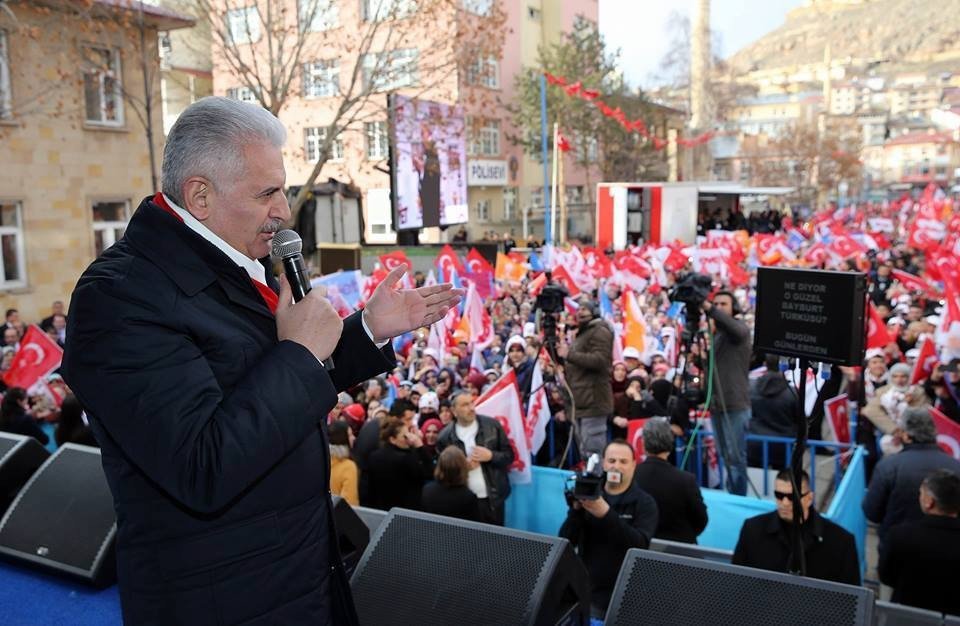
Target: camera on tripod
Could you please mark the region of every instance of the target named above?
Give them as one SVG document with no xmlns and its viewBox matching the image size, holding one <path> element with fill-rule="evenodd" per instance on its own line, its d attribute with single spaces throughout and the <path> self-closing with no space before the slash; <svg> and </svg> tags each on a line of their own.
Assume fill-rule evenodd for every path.
<svg viewBox="0 0 960 626">
<path fill-rule="evenodd" d="M 685 311 L 686 319 L 683 329 L 682 341 L 686 344 L 690 344 L 699 326 L 700 316 L 700 308 L 711 291 L 712 285 L 712 280 L 710 276 L 691 272 L 682 276 L 676 283 L 669 295 L 670 302 L 680 302 L 685 304 Z"/>
<path fill-rule="evenodd" d="M 552 359 L 556 362 L 558 361 L 556 350 L 558 318 L 564 309 L 564 300 L 569 293 L 563 286 L 552 283 L 552 272 L 545 272 L 547 283 L 541 290 L 537 297 L 534 307 L 544 336 L 544 342 Z"/>
</svg>

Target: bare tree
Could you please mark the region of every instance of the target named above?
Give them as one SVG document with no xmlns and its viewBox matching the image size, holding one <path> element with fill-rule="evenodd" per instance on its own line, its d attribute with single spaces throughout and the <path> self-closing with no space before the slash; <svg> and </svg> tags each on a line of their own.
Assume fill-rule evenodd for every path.
<svg viewBox="0 0 960 626">
<path fill-rule="evenodd" d="M 33 115 L 66 116 L 84 116 L 89 103 L 76 98 L 74 86 L 79 85 L 87 97 L 91 81 L 102 82 L 106 102 L 100 103 L 109 111 L 118 111 L 122 100 L 125 111 L 132 111 L 144 130 L 148 149 L 152 186 L 157 188 L 155 114 L 159 101 L 157 30 L 145 14 L 144 4 L 138 0 L 81 0 L 53 5 L 39 3 L 31 8 L 43 15 L 64 14 L 64 21 L 72 27 L 54 33 L 46 32 L 16 16 L 18 6 L 30 3 L 4 1 L 0 5 L 0 19 L 10 19 L 17 33 L 43 46 L 43 54 L 60 57 L 56 76 L 40 81 L 20 80 L 26 88 L 12 99 L 11 112 L 16 119 L 26 119 Z M 89 44 L 98 42 L 119 48 L 120 57 L 135 61 L 141 81 L 133 86 L 129 85 L 118 75 L 113 56 L 92 53 Z M 30 74 L 30 68 L 18 68 L 19 77 L 25 80 Z M 78 53 L 82 61 L 81 76 L 75 74 L 76 60 Z"/>
<path fill-rule="evenodd" d="M 402 89 L 406 95 L 444 100 L 457 99 L 457 71 L 476 58 L 502 55 L 505 14 L 497 2 L 446 0 L 365 0 L 352 4 L 360 9 L 359 31 L 340 26 L 352 17 L 332 0 L 193 0 L 197 14 L 209 19 L 215 62 L 221 62 L 238 85 L 248 89 L 260 104 L 278 116 L 304 86 L 305 65 L 319 59 L 336 60 L 336 104 L 324 128 L 317 162 L 290 206 L 295 214 L 302 206 L 331 153 L 335 141 L 345 132 L 358 132 L 364 122 L 383 116 L 386 92 Z"/>
<path fill-rule="evenodd" d="M 812 205 L 816 202 L 818 192 L 830 194 L 841 181 L 847 181 L 854 191 L 859 189 L 862 166 L 858 156 L 860 148 L 856 132 L 846 132 L 840 127 L 828 125 L 824 136 L 820 138 L 816 124 L 795 123 L 787 126 L 785 130 L 774 139 L 763 136 L 748 136 L 744 138 L 740 159 L 749 164 L 750 183 L 763 186 L 782 185 L 786 180 L 795 188 L 794 199 Z"/>
</svg>

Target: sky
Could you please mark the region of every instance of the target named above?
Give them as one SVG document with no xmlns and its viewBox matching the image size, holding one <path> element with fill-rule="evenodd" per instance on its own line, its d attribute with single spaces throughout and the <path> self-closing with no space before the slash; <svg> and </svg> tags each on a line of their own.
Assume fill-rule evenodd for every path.
<svg viewBox="0 0 960 626">
<path fill-rule="evenodd" d="M 668 19 L 673 10 L 689 15 L 692 23 L 696 0 L 599 0 L 599 28 L 611 50 L 621 48 L 620 64 L 629 83 L 646 88 L 657 85 L 653 75 L 657 73 L 661 59 L 669 48 L 672 35 L 667 29 Z M 725 58 L 784 23 L 788 10 L 802 4 L 802 0 L 713 0 L 711 4 L 711 28 L 720 35 L 721 56 Z"/>
</svg>

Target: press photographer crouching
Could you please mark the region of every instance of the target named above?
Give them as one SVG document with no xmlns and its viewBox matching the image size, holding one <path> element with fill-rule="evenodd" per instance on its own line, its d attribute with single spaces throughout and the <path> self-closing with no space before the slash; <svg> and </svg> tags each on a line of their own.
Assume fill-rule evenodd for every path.
<svg viewBox="0 0 960 626">
<path fill-rule="evenodd" d="M 573 487 L 565 492 L 570 510 L 558 534 L 574 544 L 590 575 L 593 617 L 602 617 L 606 610 L 625 554 L 631 548 L 647 548 L 657 528 L 658 515 L 656 501 L 632 481 L 636 466 L 633 448 L 624 440 L 612 440 L 603 451 L 602 472 L 593 471 L 598 458 L 594 456 L 583 475 L 578 475 Z"/>
</svg>

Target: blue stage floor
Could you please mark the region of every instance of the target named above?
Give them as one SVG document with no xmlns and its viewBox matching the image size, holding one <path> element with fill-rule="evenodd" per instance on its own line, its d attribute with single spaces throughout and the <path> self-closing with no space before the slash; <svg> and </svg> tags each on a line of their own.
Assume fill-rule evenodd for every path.
<svg viewBox="0 0 960 626">
<path fill-rule="evenodd" d="M 0 568 L 0 622 L 6 626 L 118 626 L 122 624 L 118 591 L 116 585 L 101 591 L 67 579 L 55 577 L 44 573 L 2 562 Z"/>
</svg>

